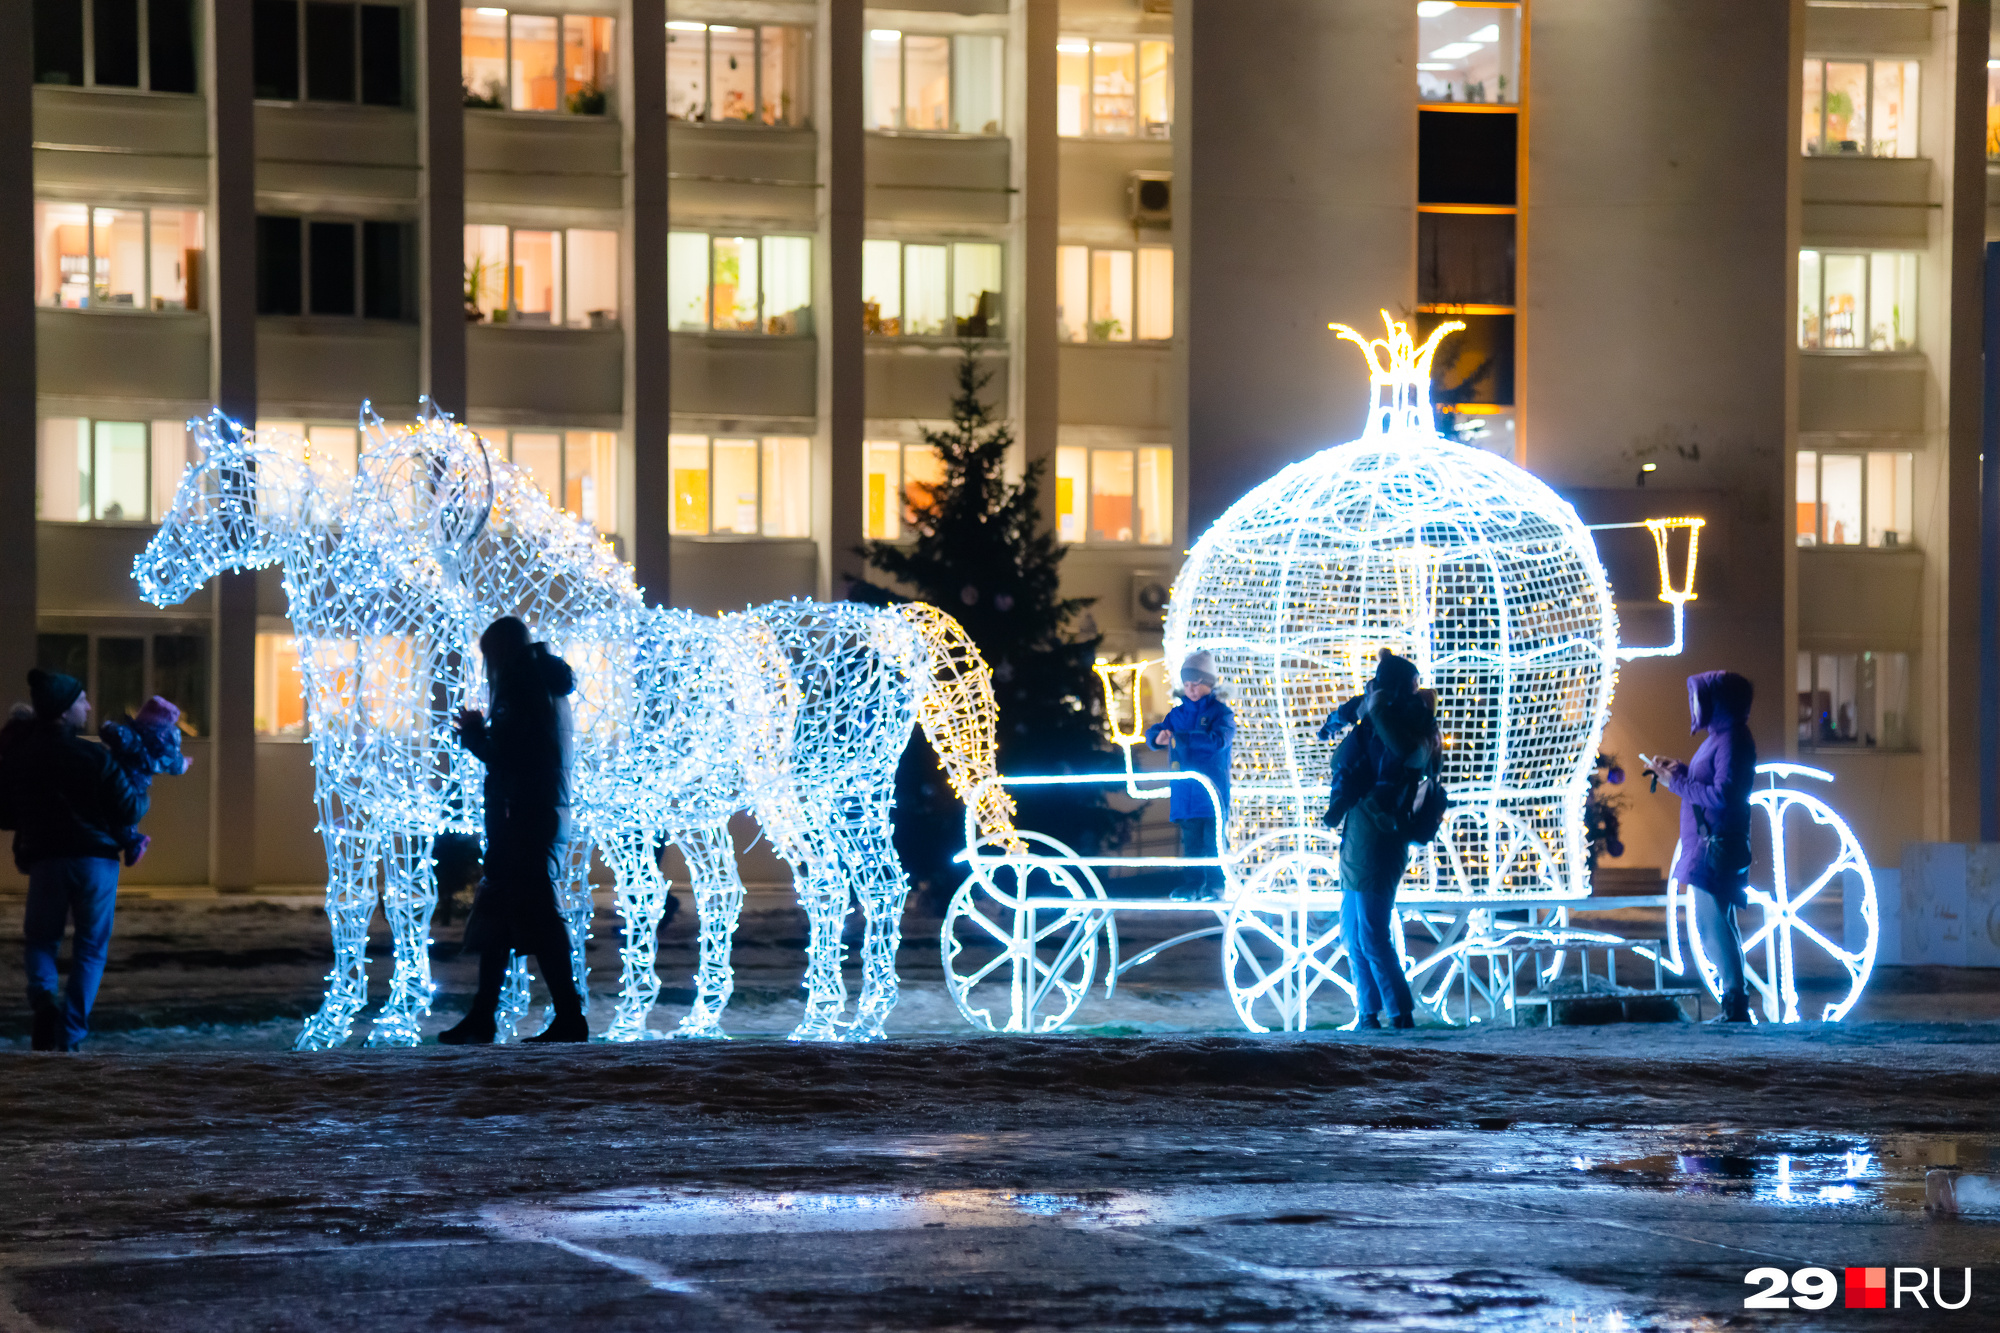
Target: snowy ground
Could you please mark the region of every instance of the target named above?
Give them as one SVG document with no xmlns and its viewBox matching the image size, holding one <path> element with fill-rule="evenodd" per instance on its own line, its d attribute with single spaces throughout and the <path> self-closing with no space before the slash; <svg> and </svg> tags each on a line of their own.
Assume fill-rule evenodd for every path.
<svg viewBox="0 0 2000 1333">
<path fill-rule="evenodd" d="M 799 1047 L 776 1041 L 288 1054 L 327 964 L 323 923 L 308 901 L 131 898 L 125 901 L 93 1051 L 79 1057 L 0 1052 L 0 1330 L 578 1329 L 1503 1328 L 1994 1328 L 2000 1315 L 2000 1218 L 1935 1219 L 1922 1210 L 1924 1172 L 1936 1166 L 2000 1176 L 2000 977 L 1891 969 L 1849 1025 L 1719 1031 L 1682 1024 L 1250 1037 L 1235 1022 L 1208 951 L 1163 960 L 1146 984 L 1078 1015 L 1085 1024 L 1138 1036 L 970 1036 L 941 991 L 934 932 L 911 932 L 897 1041 L 872 1047 Z M 1749 1269 L 1866 1266 L 1939 1268 L 1951 1301 L 1972 1268 L 1972 1301 L 1959 1311 L 1744 1311 Z M 797 1014 L 798 924 L 781 900 L 761 899 L 747 916 L 739 948 L 738 1035 L 781 1034 Z M 0 938 L 0 1034 L 23 1034 L 12 941 Z M 669 987 L 687 984 L 690 922 L 669 928 L 661 969 Z M 441 959 L 440 1025 L 470 988 L 469 962 Z M 609 983 L 610 923 L 599 922 L 598 985 Z M 0 929 L 18 930 L 18 901 L 0 901 Z"/>
</svg>

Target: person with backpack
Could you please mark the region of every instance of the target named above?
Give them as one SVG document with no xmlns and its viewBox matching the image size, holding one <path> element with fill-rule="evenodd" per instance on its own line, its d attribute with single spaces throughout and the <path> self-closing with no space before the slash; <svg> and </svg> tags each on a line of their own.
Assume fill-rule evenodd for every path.
<svg viewBox="0 0 2000 1333">
<path fill-rule="evenodd" d="M 1367 691 L 1339 706 L 1320 728 L 1320 739 L 1329 741 L 1346 731 L 1333 757 L 1330 801 L 1322 823 L 1340 831 L 1341 928 L 1353 969 L 1360 1029 L 1380 1028 L 1377 1012 L 1387 1009 L 1393 1028 L 1415 1027 L 1415 1002 L 1396 947 L 1396 893 L 1407 865 L 1410 845 L 1434 838 L 1447 803 L 1439 781 L 1441 746 L 1432 691 L 1418 689 L 1419 672 L 1413 663 L 1382 648 Z"/>
<path fill-rule="evenodd" d="M 1674 879 L 1695 889 L 1692 900 L 1702 951 L 1719 975 L 1722 1011 L 1718 1022 L 1750 1022 L 1741 939 L 1735 919 L 1736 909 L 1747 905 L 1746 889 L 1752 860 L 1750 799 L 1756 777 L 1757 751 L 1747 721 L 1754 694 L 1753 682 L 1732 671 L 1708 671 L 1687 678 L 1692 733 L 1706 733 L 1692 759 L 1686 765 L 1673 758 L 1644 756 L 1646 769 L 1681 800 L 1680 857 L 1673 869 Z"/>
<path fill-rule="evenodd" d="M 1219 858 L 1219 832 L 1229 818 L 1230 782 L 1235 721 L 1232 709 L 1213 693 L 1219 681 L 1213 656 L 1204 650 L 1189 654 L 1180 670 L 1182 701 L 1146 733 L 1149 747 L 1172 749 L 1178 769 L 1203 774 L 1214 789 L 1221 808 L 1217 810 L 1200 784 L 1182 781 L 1171 784 L 1169 816 L 1179 826 L 1182 857 L 1193 859 Z M 1189 902 L 1223 898 L 1227 882 L 1219 865 L 1191 868 L 1186 883 L 1171 896 Z"/>
</svg>

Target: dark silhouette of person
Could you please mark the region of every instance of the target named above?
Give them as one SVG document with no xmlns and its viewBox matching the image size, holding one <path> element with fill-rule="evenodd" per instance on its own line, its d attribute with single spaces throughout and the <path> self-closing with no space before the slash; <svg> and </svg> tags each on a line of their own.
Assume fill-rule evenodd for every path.
<svg viewBox="0 0 2000 1333">
<path fill-rule="evenodd" d="M 30 878 L 24 923 L 24 954 L 28 996 L 33 1012 L 32 1043 L 35 1050 L 74 1051 L 88 1034 L 88 1019 L 108 955 L 123 842 L 149 806 L 146 791 L 106 748 L 77 736 L 91 710 L 82 683 L 72 676 L 35 669 L 28 676 L 33 711 L 19 711 L 0 730 L 0 827 L 14 830 L 15 863 Z M 58 990 L 57 953 L 70 920 L 75 929 L 66 993 Z"/>
<path fill-rule="evenodd" d="M 484 764 L 485 873 L 467 926 L 465 944 L 480 954 L 478 991 L 463 1021 L 439 1036 L 444 1044 L 484 1044 L 495 1040 L 498 998 L 515 951 L 536 955 L 556 1015 L 547 1028 L 530 1042 L 581 1042 L 590 1036 L 573 970 L 570 937 L 558 908 L 555 885 L 570 832 L 571 715 L 568 699 L 574 688 L 573 671 L 543 643 L 531 643 L 525 623 L 511 616 L 494 621 L 481 636 L 491 702 L 491 717 L 469 708 L 458 713 L 457 726 L 460 742 Z"/>
</svg>

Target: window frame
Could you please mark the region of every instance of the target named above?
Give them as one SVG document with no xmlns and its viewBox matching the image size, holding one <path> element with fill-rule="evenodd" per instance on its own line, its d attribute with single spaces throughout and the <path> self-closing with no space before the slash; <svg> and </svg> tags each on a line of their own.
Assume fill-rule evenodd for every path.
<svg viewBox="0 0 2000 1333">
<path fill-rule="evenodd" d="M 675 117 L 669 108 L 669 122 L 687 125 L 718 126 L 752 131 L 807 130 L 812 128 L 812 103 L 810 81 L 811 59 L 810 44 L 816 36 L 812 25 L 756 20 L 719 24 L 700 19 L 670 19 L 667 24 L 668 31 L 692 36 L 697 26 L 702 34 L 703 90 L 703 114 L 699 120 Z M 744 119 L 718 119 L 713 115 L 711 30 L 718 26 L 739 31 L 747 27 L 754 32 L 753 44 L 754 94 L 760 115 Z M 801 34 L 808 45 L 807 58 L 808 84 L 794 96 L 795 117 L 789 122 L 770 122 L 760 119 L 764 98 L 764 74 L 763 35 L 767 28 L 785 28 Z"/>
<path fill-rule="evenodd" d="M 1818 293 L 1814 306 L 1817 322 L 1817 346 L 1806 347 L 1802 330 L 1795 329 L 1795 345 L 1802 354 L 1844 356 L 1906 356 L 1922 354 L 1916 308 L 1917 290 L 1910 294 L 1910 338 L 1908 346 L 1876 349 L 1871 346 L 1873 321 L 1873 282 L 1864 279 L 1862 294 L 1863 306 L 1861 313 L 1862 345 L 1857 347 L 1826 347 L 1826 288 L 1829 257 L 1858 257 L 1863 260 L 1865 273 L 1875 256 L 1884 255 L 1910 259 L 1921 265 L 1925 252 L 1916 250 L 1849 247 L 1822 247 L 1801 245 L 1794 262 L 1802 267 L 1804 255 L 1811 254 L 1817 257 Z M 1919 276 L 1912 285 L 1920 290 L 1922 280 Z M 1798 302 L 1803 305 L 1804 295 L 1801 291 Z"/>
<path fill-rule="evenodd" d="M 1173 245 L 1100 245 L 1087 243 L 1059 244 L 1059 274 L 1061 265 L 1060 250 L 1075 249 L 1085 251 L 1086 294 L 1083 324 L 1084 337 L 1079 339 L 1058 338 L 1065 345 L 1107 346 L 1120 344 L 1159 347 L 1171 345 L 1175 336 L 1172 331 L 1174 310 L 1173 287 L 1169 285 L 1167 309 L 1168 334 L 1164 337 L 1143 337 L 1140 332 L 1149 313 L 1142 294 L 1145 289 L 1141 256 L 1148 251 L 1164 252 L 1171 259 L 1174 253 Z M 1097 299 L 1095 254 L 1120 252 L 1132 255 L 1132 299 L 1130 336 L 1122 339 L 1092 337 L 1090 313 L 1096 309 Z"/>
<path fill-rule="evenodd" d="M 139 83 L 137 87 L 97 83 L 95 0 L 76 0 L 82 26 L 82 59 L 84 82 L 80 85 L 34 82 L 33 87 L 66 87 L 133 95 L 199 98 L 205 96 L 203 48 L 207 7 L 198 0 L 192 6 L 195 88 L 190 91 L 155 90 L 152 86 L 151 4 L 144 0 L 136 4 L 138 24 L 136 37 L 139 59 Z"/>
<path fill-rule="evenodd" d="M 1865 114 L 1870 136 L 1869 143 L 1871 149 L 1875 139 L 1876 78 L 1877 66 L 1883 63 L 1916 65 L 1920 99 L 1924 77 L 1921 59 L 1909 56 L 1809 54 L 1804 57 L 1805 64 L 1818 63 L 1820 67 L 1820 108 L 1818 130 L 1815 140 L 1821 147 L 1817 152 L 1807 151 L 1805 144 L 1801 143 L 1801 156 L 1808 158 L 1914 160 L 1923 158 L 1920 104 L 1910 110 L 1913 126 L 1913 150 L 1906 156 L 1898 153 L 1880 154 L 1870 151 L 1847 153 L 1828 151 L 1826 127 L 1828 112 L 1826 90 L 1826 66 L 1830 63 L 1865 64 L 1867 68 L 1867 100 Z"/>
<path fill-rule="evenodd" d="M 157 658 L 158 638 L 189 638 L 202 644 L 202 697 L 194 700 L 174 699 L 185 724 L 195 731 L 191 738 L 183 732 L 184 739 L 208 740 L 211 735 L 209 694 L 214 685 L 214 657 L 212 637 L 198 620 L 176 619 L 170 622 L 106 624 L 104 620 L 93 619 L 86 625 L 38 623 L 35 628 L 37 659 L 41 657 L 41 641 L 46 638 L 83 637 L 88 641 L 86 651 L 87 668 L 84 684 L 98 728 L 107 719 L 100 709 L 99 640 L 139 638 L 145 642 L 142 699 L 161 692 Z"/>
<path fill-rule="evenodd" d="M 198 253 L 206 256 L 207 203 L 185 206 L 150 203 L 130 203 L 102 200 L 49 199 L 37 196 L 32 202 L 36 205 L 81 206 L 86 212 L 86 262 L 91 295 L 88 302 L 82 306 L 44 305 L 37 301 L 36 308 L 105 314 L 159 316 L 192 315 L 206 320 L 209 307 L 207 287 L 210 266 L 204 261 L 194 284 L 198 294 L 198 301 L 190 306 L 185 298 L 189 284 L 183 283 L 183 301 L 179 307 L 154 306 L 154 250 L 152 238 L 153 215 L 157 211 L 198 214 L 202 219 L 202 245 Z M 95 304 L 96 274 L 96 235 L 95 214 L 99 209 L 141 213 L 144 302 L 130 306 Z M 43 240 L 38 227 L 35 243 L 38 251 Z M 59 278 L 56 284 L 58 298 L 63 284 Z"/>
<path fill-rule="evenodd" d="M 1057 38 L 1057 55 L 1080 53 L 1063 50 L 1063 43 L 1085 42 L 1089 49 L 1082 53 L 1085 61 L 1085 75 L 1081 132 L 1074 135 L 1057 134 L 1062 139 L 1091 139 L 1115 142 L 1171 142 L 1177 110 L 1173 37 L 1140 33 L 1124 34 L 1098 34 L 1068 33 Z M 1133 90 L 1133 130 L 1128 134 L 1110 134 L 1097 131 L 1094 111 L 1097 47 L 1106 41 L 1132 45 L 1136 77 Z M 1166 97 L 1169 114 L 1162 133 L 1150 134 L 1145 131 L 1140 80 L 1144 72 L 1144 45 L 1157 44 L 1166 47 Z"/>
<path fill-rule="evenodd" d="M 869 133 L 983 140 L 1005 139 L 1007 135 L 1006 63 L 1009 58 L 1007 39 L 1000 33 L 934 31 L 907 29 L 878 29 L 870 27 L 864 41 L 871 46 L 878 32 L 894 31 L 897 35 L 898 66 L 897 79 L 897 125 L 891 126 L 865 125 L 865 117 L 871 113 L 868 101 L 863 98 L 864 128 Z M 938 129 L 909 127 L 907 123 L 909 104 L 908 37 L 944 38 L 947 42 L 948 118 L 953 127 L 961 122 L 960 82 L 956 72 L 959 64 L 958 43 L 961 38 L 972 37 L 1000 41 L 1002 65 L 999 130 L 991 134 L 952 128 Z M 864 47 L 864 69 L 872 69 L 874 55 Z"/>
<path fill-rule="evenodd" d="M 362 321 L 389 324 L 419 323 L 419 279 L 415 269 L 417 224 L 402 218 L 369 217 L 346 213 L 259 213 L 257 217 L 295 219 L 300 225 L 300 279 L 298 315 L 258 312 L 257 319 L 291 319 L 315 321 Z M 353 227 L 355 309 L 352 314 L 315 313 L 312 308 L 312 228 L 315 223 L 347 224 Z M 400 276 L 403 314 L 393 317 L 367 314 L 367 227 L 369 223 L 394 225 L 403 229 L 404 239 Z"/>
<path fill-rule="evenodd" d="M 1173 447 L 1167 442 L 1139 442 L 1130 444 L 1076 444 L 1058 446 L 1057 471 L 1050 474 L 1051 483 L 1059 483 L 1061 454 L 1073 450 L 1084 455 L 1081 494 L 1073 493 L 1073 514 L 1077 517 L 1081 535 L 1073 539 L 1061 538 L 1061 516 L 1058 499 L 1057 537 L 1065 545 L 1117 549 L 1138 548 L 1156 550 L 1173 546 L 1174 515 L 1171 494 L 1174 465 Z M 1098 454 L 1124 454 L 1128 458 L 1132 479 L 1132 538 L 1096 538 L 1094 507 Z M 1148 515 L 1142 500 L 1140 455 L 1148 451 L 1158 451 L 1166 468 L 1169 488 L 1168 513 L 1158 519 L 1165 536 L 1158 543 L 1144 540 Z"/>
<path fill-rule="evenodd" d="M 1805 665 L 1808 678 L 1807 695 L 1813 700 L 1808 717 L 1798 719 L 1796 724 L 1810 727 L 1811 738 L 1794 736 L 1801 753 L 1867 753 L 1912 754 L 1921 752 L 1915 736 L 1915 652 L 1899 649 L 1826 650 L 1798 647 L 1794 676 L 1795 693 L 1798 665 Z M 1857 736 L 1851 740 L 1824 737 L 1818 724 L 1817 699 L 1821 692 L 1820 659 L 1827 658 L 1854 658 L 1857 674 L 1856 695 L 1857 713 L 1862 694 L 1858 678 L 1863 664 L 1872 658 L 1901 657 L 1904 689 L 1901 745 L 1884 744 L 1879 735 L 1872 741 L 1866 740 L 1867 730 L 1857 716 Z M 1878 719 L 1882 711 L 1878 699 L 1875 710 Z"/>
<path fill-rule="evenodd" d="M 1914 450 L 1902 449 L 1885 450 L 1801 448 L 1795 451 L 1792 474 L 1794 515 L 1798 506 L 1807 502 L 1796 494 L 1799 461 L 1807 454 L 1813 455 L 1814 481 L 1813 504 L 1815 508 L 1816 530 L 1811 534 L 1795 531 L 1795 546 L 1809 550 L 1902 552 L 1920 549 L 1914 539 L 1914 496 L 1912 500 L 1911 529 L 1907 540 L 1877 545 L 1868 541 L 1874 514 L 1870 461 L 1877 457 L 1908 461 L 1914 487 Z M 1832 543 L 1826 540 L 1825 464 L 1829 457 L 1858 459 L 1861 482 L 1859 504 L 1862 541 L 1853 543 Z M 1883 523 L 1883 531 L 1903 531 Z"/>
<path fill-rule="evenodd" d="M 955 343 L 969 339 L 984 344 L 1005 345 L 1008 341 L 1007 281 L 1009 264 L 1008 241 L 984 237 L 866 236 L 863 242 L 894 242 L 898 247 L 897 271 L 898 323 L 907 321 L 909 301 L 907 287 L 908 266 L 905 252 L 910 245 L 942 247 L 946 251 L 945 290 L 950 331 L 933 334 L 897 333 L 893 334 L 864 332 L 864 338 L 906 340 L 922 343 Z M 959 333 L 956 329 L 961 317 L 951 308 L 957 294 L 956 247 L 961 245 L 986 245 L 998 247 L 1001 255 L 1000 332 L 981 335 Z"/>
<path fill-rule="evenodd" d="M 508 81 L 503 94 L 503 105 L 495 108 L 463 82 L 463 47 L 461 41 L 462 110 L 533 116 L 558 116 L 596 117 L 615 122 L 617 99 L 614 93 L 620 71 L 616 63 L 619 47 L 615 36 L 612 44 L 613 76 L 610 83 L 598 88 L 604 99 L 604 110 L 597 112 L 570 111 L 568 77 L 562 54 L 566 49 L 564 33 L 568 20 L 601 20 L 624 21 L 619 12 L 606 13 L 565 10 L 544 11 L 509 7 L 504 10 L 505 45 L 503 63 L 508 71 Z M 513 107 L 513 26 L 511 20 L 516 17 L 556 19 L 557 106 L 552 111 Z M 462 25 L 465 9 L 478 10 L 481 6 L 460 4 Z M 664 62 L 664 37 L 661 57 Z"/>
<path fill-rule="evenodd" d="M 109 525 L 157 527 L 174 497 L 171 490 L 164 496 L 160 493 L 158 428 L 163 425 L 181 427 L 181 466 L 173 473 L 176 488 L 192 459 L 188 452 L 190 443 L 184 423 L 165 418 L 139 418 L 89 415 L 37 414 L 34 441 L 36 461 L 35 496 L 35 521 L 80 525 Z M 97 480 L 100 474 L 96 456 L 98 424 L 135 425 L 144 428 L 146 441 L 144 489 L 147 497 L 146 512 L 142 517 L 105 518 L 97 516 Z M 91 518 L 65 518 L 44 513 L 45 480 L 42 474 L 42 451 L 49 421 L 80 422 L 84 436 L 91 451 L 89 510 Z"/>
<path fill-rule="evenodd" d="M 811 300 L 802 308 L 808 313 L 800 328 L 788 333 L 775 333 L 767 330 L 771 314 L 765 309 L 767 298 L 763 244 L 768 239 L 802 240 L 807 243 L 808 263 L 816 267 L 819 262 L 815 237 L 793 231 L 743 232 L 674 227 L 671 234 L 701 236 L 704 242 L 704 300 L 706 323 L 702 330 L 673 327 L 670 332 L 688 336 L 796 339 L 813 337 L 815 307 Z M 754 330 L 716 327 L 717 305 L 715 298 L 715 242 L 718 238 L 756 242 L 759 251 L 758 278 L 758 328 Z M 808 291 L 812 291 L 814 276 L 809 269 L 807 281 Z"/>
<path fill-rule="evenodd" d="M 566 319 L 571 287 L 571 248 L 568 234 L 575 231 L 608 232 L 617 237 L 621 270 L 615 280 L 622 285 L 623 231 L 617 227 L 524 226 L 509 222 L 480 223 L 468 222 L 465 227 L 496 226 L 505 228 L 507 233 L 506 319 L 494 319 L 482 314 L 476 326 L 519 328 L 539 330 L 550 329 L 575 332 L 617 330 L 623 327 L 624 316 L 621 309 L 609 324 L 575 325 Z M 521 321 L 518 299 L 511 276 L 516 267 L 515 236 L 521 230 L 551 232 L 560 237 L 560 270 L 563 311 L 560 319 L 554 310 L 547 325 Z M 467 312 L 479 308 L 468 302 L 465 307 Z"/>
<path fill-rule="evenodd" d="M 761 430 L 731 432 L 703 429 L 670 431 L 668 464 L 670 493 L 673 489 L 671 445 L 674 439 L 700 438 L 703 442 L 707 508 L 703 529 L 697 532 L 675 530 L 673 525 L 677 498 L 670 494 L 668 508 L 669 538 L 681 540 L 725 542 L 803 542 L 816 540 L 808 518 L 808 533 L 787 535 L 764 532 L 769 507 L 764 462 L 766 449 L 775 440 L 806 440 L 804 487 L 808 498 L 812 493 L 813 452 L 809 434 L 783 434 Z M 715 445 L 718 438 L 730 441 L 750 441 L 756 446 L 757 532 L 715 531 L 716 490 L 715 485 Z"/>
<path fill-rule="evenodd" d="M 353 29 L 353 97 L 340 99 L 313 96 L 308 72 L 306 6 L 315 0 L 294 0 L 297 15 L 294 26 L 294 59 L 299 94 L 292 98 L 256 97 L 258 103 L 279 106 L 314 106 L 363 107 L 384 111 L 411 110 L 417 72 L 415 68 L 415 34 L 410 0 L 332 0 L 350 5 L 354 12 Z M 401 32 L 398 55 L 399 100 L 393 104 L 367 101 L 364 97 L 364 50 L 361 27 L 361 10 L 367 7 L 392 8 L 400 14 Z"/>
</svg>

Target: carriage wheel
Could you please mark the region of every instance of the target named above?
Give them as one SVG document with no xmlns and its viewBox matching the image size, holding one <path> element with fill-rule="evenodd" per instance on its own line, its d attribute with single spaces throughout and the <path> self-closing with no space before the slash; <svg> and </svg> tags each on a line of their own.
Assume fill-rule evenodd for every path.
<svg viewBox="0 0 2000 1333">
<path fill-rule="evenodd" d="M 1107 913 L 1091 905 L 1106 898 L 1102 887 L 1087 868 L 1074 865 L 1071 851 L 1051 838 L 1018 831 L 1010 836 L 1051 848 L 1055 855 L 1003 851 L 998 839 L 989 839 L 972 849 L 973 871 L 952 897 L 940 932 L 946 982 L 955 1005 L 968 1021 L 991 1032 L 1050 1032 L 1065 1024 L 1086 996 L 1096 971 L 1099 933 Z M 1028 899 L 1076 899 L 1076 909 L 1041 907 L 1031 914 L 1024 901 Z"/>
<path fill-rule="evenodd" d="M 1333 858 L 1321 854 L 1301 853 L 1279 858 L 1260 867 L 1233 903 L 1223 936 L 1223 969 L 1231 998 L 1244 1025 L 1253 1032 L 1305 1030 L 1310 1024 L 1316 995 L 1321 1006 L 1331 997 L 1318 994 L 1329 982 L 1351 1003 L 1355 987 L 1344 971 L 1348 963 L 1337 912 L 1338 870 Z"/>
<path fill-rule="evenodd" d="M 1762 912 L 1755 929 L 1743 931 L 1746 983 L 1755 993 L 1765 1020 L 1788 1023 L 1801 1021 L 1796 985 L 1800 963 L 1817 952 L 1839 964 L 1846 984 L 1838 999 L 1823 1006 L 1819 1021 L 1839 1022 L 1858 1000 L 1872 971 L 1880 931 L 1875 886 L 1860 842 L 1837 812 L 1814 796 L 1793 789 L 1773 788 L 1754 792 L 1750 801 L 1761 813 L 1768 838 L 1757 859 L 1747 899 Z M 1860 914 L 1868 934 L 1858 950 L 1837 943 L 1806 919 L 1806 912 L 1823 890 L 1850 872 L 1858 882 L 1863 896 Z M 1704 953 L 1694 917 L 1693 890 L 1687 890 L 1686 929 L 1699 970 L 1711 994 L 1720 996 L 1719 975 Z"/>
</svg>

